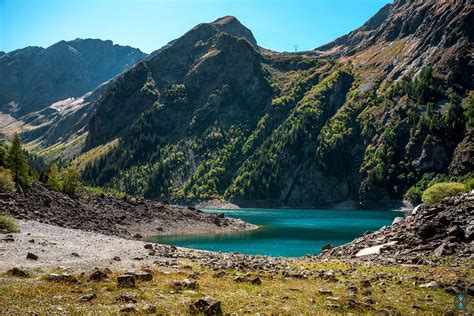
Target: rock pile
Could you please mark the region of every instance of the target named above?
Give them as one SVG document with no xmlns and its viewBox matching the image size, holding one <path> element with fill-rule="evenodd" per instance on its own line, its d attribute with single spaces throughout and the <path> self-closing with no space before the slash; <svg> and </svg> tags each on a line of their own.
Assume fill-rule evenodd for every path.
<svg viewBox="0 0 474 316">
<path fill-rule="evenodd" d="M 347 257 L 372 258 L 376 256 L 385 258 L 409 260 L 413 263 L 421 263 L 429 257 L 454 256 L 458 257 L 473 258 L 474 254 L 474 193 L 467 193 L 452 197 L 446 198 L 439 203 L 430 207 L 423 205 L 416 208 L 402 220 L 396 222 L 390 226 L 381 229 L 373 233 L 368 233 L 357 239 L 345 245 L 323 252 L 322 257 Z"/>
<path fill-rule="evenodd" d="M 166 202 L 160 202 L 126 197 L 122 199 L 102 195 L 98 196 L 82 192 L 73 197 L 65 194 L 47 189 L 41 183 L 35 182 L 32 187 L 21 192 L 10 192 L 0 191 L 0 214 L 8 214 L 18 219 L 29 220 L 34 220 L 44 223 L 64 227 L 96 232 L 128 238 L 145 235 L 155 235 L 185 231 L 193 232 L 193 229 L 199 231 L 219 231 L 242 230 L 255 228 L 256 226 L 239 220 L 225 217 L 221 214 L 210 214 L 195 209 L 170 205 Z"/>
</svg>

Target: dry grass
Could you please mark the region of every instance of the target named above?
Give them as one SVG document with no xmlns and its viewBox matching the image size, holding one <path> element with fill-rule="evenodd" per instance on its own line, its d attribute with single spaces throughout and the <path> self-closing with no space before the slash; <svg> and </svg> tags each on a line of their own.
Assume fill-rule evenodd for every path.
<svg viewBox="0 0 474 316">
<path fill-rule="evenodd" d="M 380 266 L 338 261 L 321 261 L 317 262 L 295 261 L 299 268 L 336 271 L 337 281 L 327 281 L 320 278 L 312 279 L 285 278 L 279 274 L 261 274 L 262 284 L 238 283 L 233 281 L 234 276 L 243 274 L 231 271 L 221 278 L 216 278 L 213 271 L 195 266 L 191 269 L 172 272 L 164 272 L 158 269 L 154 269 L 154 279 L 150 282 L 140 282 L 135 289 L 119 289 L 115 281 L 117 273 L 112 274 L 109 280 L 101 282 L 87 282 L 87 274 L 78 277 L 83 283 L 78 285 L 45 281 L 39 274 L 27 279 L 15 278 L 4 275 L 0 280 L 0 314 L 24 314 L 33 312 L 43 315 L 55 313 L 84 314 L 116 314 L 126 303 L 114 301 L 118 294 L 133 295 L 138 301 L 134 306 L 140 312 L 146 303 L 156 306 L 158 313 L 173 313 L 182 314 L 186 313 L 190 302 L 205 296 L 210 296 L 221 301 L 223 313 L 254 313 L 305 314 L 329 314 L 345 312 L 367 313 L 374 314 L 384 309 L 398 311 L 402 313 L 441 313 L 447 309 L 454 310 L 453 296 L 442 289 L 435 290 L 420 288 L 419 284 L 433 280 L 440 282 L 450 282 L 460 274 L 472 280 L 474 276 L 473 268 L 432 267 Z M 198 290 L 173 293 L 170 284 L 173 280 L 182 280 L 195 271 L 201 272 L 198 280 L 199 286 Z M 319 288 L 333 291 L 332 296 L 339 297 L 340 308 L 334 309 L 327 306 L 326 296 L 319 295 Z M 350 296 L 347 285 L 355 285 L 359 290 L 355 299 L 361 306 L 351 308 L 349 304 Z M 80 297 L 94 292 L 98 297 L 91 302 L 85 303 L 79 301 Z M 371 280 L 370 294 L 362 294 L 365 288 L 360 285 L 360 280 Z M 376 279 L 377 273 L 383 273 L 383 277 Z M 338 271 L 346 271 L 343 275 Z M 375 301 L 371 305 L 369 299 Z M 190 261 L 182 264 L 189 265 Z"/>
</svg>

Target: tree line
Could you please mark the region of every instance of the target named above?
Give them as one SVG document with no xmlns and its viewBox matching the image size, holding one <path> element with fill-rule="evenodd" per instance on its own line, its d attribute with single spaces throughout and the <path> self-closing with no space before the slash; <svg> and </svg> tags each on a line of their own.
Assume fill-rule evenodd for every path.
<svg viewBox="0 0 474 316">
<path fill-rule="evenodd" d="M 39 170 L 34 170 L 28 161 L 29 154 L 24 151 L 19 134 L 15 134 L 9 147 L 6 143 L 0 143 L 0 189 L 14 191 L 18 188 L 22 189 L 31 187 L 34 181 L 41 181 L 50 189 L 63 192 L 69 194 L 74 194 L 82 187 L 80 173 L 73 167 L 68 167 L 60 172 L 58 168 L 54 163 L 44 167 Z"/>
</svg>

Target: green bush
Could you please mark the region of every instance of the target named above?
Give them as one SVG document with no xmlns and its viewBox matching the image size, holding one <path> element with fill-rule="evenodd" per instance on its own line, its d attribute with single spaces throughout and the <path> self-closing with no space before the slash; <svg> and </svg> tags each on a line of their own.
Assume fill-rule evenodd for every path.
<svg viewBox="0 0 474 316">
<path fill-rule="evenodd" d="M 20 230 L 13 220 L 13 219 L 7 216 L 0 216 L 0 229 L 5 230 L 10 233 L 19 233 L 20 231 Z"/>
<path fill-rule="evenodd" d="M 432 205 L 439 202 L 446 197 L 453 196 L 465 190 L 465 185 L 460 183 L 454 182 L 442 182 L 433 185 L 424 191 L 422 198 L 423 203 L 428 205 Z"/>
<path fill-rule="evenodd" d="M 62 191 L 68 194 L 73 194 L 77 192 L 81 187 L 81 180 L 79 172 L 74 168 L 72 167 L 68 167 L 62 174 Z"/>
<path fill-rule="evenodd" d="M 57 166 L 53 163 L 49 168 L 47 174 L 47 180 L 46 184 L 49 189 L 58 191 L 61 189 L 61 185 L 60 178 Z"/>
<path fill-rule="evenodd" d="M 465 184 L 465 188 L 467 192 L 468 190 L 468 192 L 472 190 L 474 190 L 474 178 L 469 179 Z"/>
<path fill-rule="evenodd" d="M 14 182 L 12 174 L 10 170 L 0 167 L 0 189 L 3 190 L 11 191 L 15 191 L 15 182 Z"/>
</svg>

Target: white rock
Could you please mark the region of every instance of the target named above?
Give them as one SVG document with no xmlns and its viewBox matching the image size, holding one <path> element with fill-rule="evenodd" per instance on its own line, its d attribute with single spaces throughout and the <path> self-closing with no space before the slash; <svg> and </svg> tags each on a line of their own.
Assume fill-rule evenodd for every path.
<svg viewBox="0 0 474 316">
<path fill-rule="evenodd" d="M 366 248 L 363 249 L 359 251 L 356 255 L 356 257 L 366 256 L 367 255 L 380 254 L 380 252 L 383 247 L 393 245 L 397 243 L 396 241 L 392 241 L 387 243 L 379 245 Z"/>
<path fill-rule="evenodd" d="M 423 288 L 427 288 L 431 289 L 438 288 L 439 286 L 438 282 L 434 281 L 431 281 L 431 282 L 424 284 L 423 284 L 418 287 Z"/>
<path fill-rule="evenodd" d="M 402 217 L 395 217 L 392 223 L 392 225 L 396 224 L 402 221 L 403 221 L 404 218 Z"/>
</svg>

